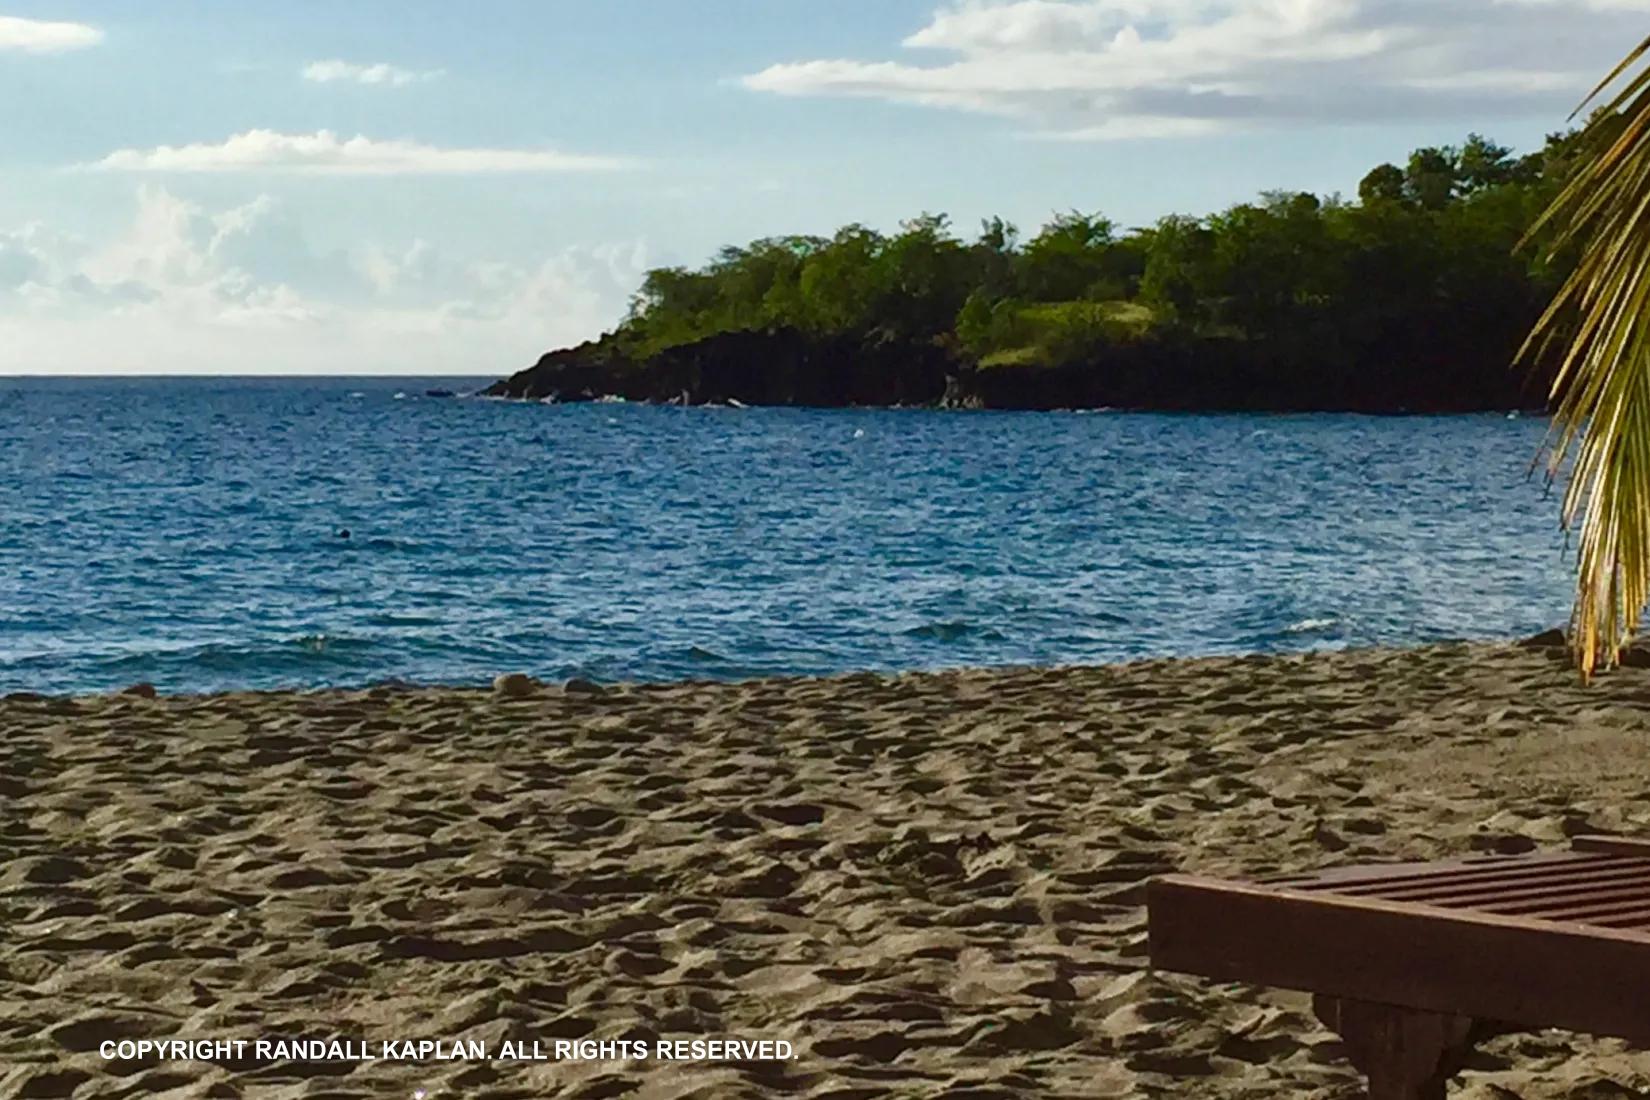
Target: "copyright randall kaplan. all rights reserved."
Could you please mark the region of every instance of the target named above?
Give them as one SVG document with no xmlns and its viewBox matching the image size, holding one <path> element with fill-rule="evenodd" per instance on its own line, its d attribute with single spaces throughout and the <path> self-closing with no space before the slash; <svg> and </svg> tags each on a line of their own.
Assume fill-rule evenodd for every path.
<svg viewBox="0 0 1650 1100">
<path fill-rule="evenodd" d="M 235 1062 L 376 1062 L 511 1061 L 788 1061 L 796 1057 L 793 1044 L 785 1040 L 713 1038 L 635 1040 L 539 1039 L 506 1040 L 499 1044 L 463 1039 L 394 1039 L 373 1041 L 354 1039 L 105 1039 L 98 1054 L 110 1061 L 137 1060 Z"/>
</svg>

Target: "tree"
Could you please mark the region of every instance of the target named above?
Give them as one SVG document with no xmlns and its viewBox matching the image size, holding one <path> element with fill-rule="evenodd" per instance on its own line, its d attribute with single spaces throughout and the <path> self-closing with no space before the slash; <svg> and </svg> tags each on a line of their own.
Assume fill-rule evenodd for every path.
<svg viewBox="0 0 1650 1100">
<path fill-rule="evenodd" d="M 1209 300 L 1213 293 L 1213 264 L 1216 236 L 1200 219 L 1184 216 L 1170 216 L 1160 220 L 1148 234 L 1147 260 L 1141 281 L 1140 296 L 1149 305 L 1185 323 L 1195 326 L 1207 319 Z"/>
<path fill-rule="evenodd" d="M 1457 153 L 1452 148 L 1421 148 L 1412 153 L 1405 174 L 1405 194 L 1408 199 L 1425 209 L 1438 210 L 1447 205 L 1455 195 L 1458 181 Z"/>
<path fill-rule="evenodd" d="M 883 295 L 878 325 L 887 331 L 908 336 L 930 336 L 949 330 L 970 291 L 969 253 L 950 231 L 949 220 L 946 215 L 926 213 L 902 223 L 902 232 L 887 243 L 878 260 L 879 274 L 877 281 Z"/>
<path fill-rule="evenodd" d="M 978 245 L 994 254 L 1011 255 L 1016 249 L 1019 237 L 1019 228 L 997 216 L 982 219 Z"/>
<path fill-rule="evenodd" d="M 824 241 L 806 237 L 760 238 L 744 248 L 725 247 L 710 266 L 709 273 L 717 286 L 719 327 L 732 329 L 751 328 L 777 323 L 794 323 L 793 313 L 799 308 L 799 280 L 806 258 L 823 247 Z"/>
<path fill-rule="evenodd" d="M 1510 182 L 1515 170 L 1511 149 L 1496 144 L 1475 133 L 1469 136 L 1457 159 L 1457 169 L 1462 193 L 1470 194 Z"/>
<path fill-rule="evenodd" d="M 877 261 L 886 246 L 886 237 L 862 225 L 852 224 L 839 230 L 827 245 L 808 258 L 801 273 L 800 286 L 804 314 L 800 320 L 803 327 L 816 331 L 865 331 L 875 324 L 882 291 L 878 283 Z"/>
<path fill-rule="evenodd" d="M 1574 459 L 1561 510 L 1566 529 L 1579 528 L 1576 597 L 1571 623 L 1571 645 L 1583 678 L 1617 663 L 1624 642 L 1636 632 L 1650 595 L 1650 327 L 1645 324 L 1650 308 L 1650 193 L 1650 70 L 1639 65 L 1650 49 L 1648 38 L 1592 94 L 1591 103 L 1628 73 L 1634 73 L 1600 112 L 1594 115 L 1575 145 L 1570 178 L 1535 227 L 1553 231 L 1550 253 L 1573 245 L 1578 263 L 1531 334 L 1525 356 L 1555 347 L 1562 355 L 1552 394 L 1559 404 L 1549 451 L 1549 477 L 1559 477 L 1567 459 Z"/>
<path fill-rule="evenodd" d="M 982 219 L 980 236 L 972 247 L 979 291 L 989 298 L 1001 298 L 1012 293 L 1019 235 L 1019 228 L 999 217 Z"/>
<path fill-rule="evenodd" d="M 1025 246 L 1020 259 L 1020 285 L 1027 298 L 1043 301 L 1064 301 L 1085 298 L 1109 298 L 1122 296 L 1127 290 L 1114 279 L 1106 261 L 1115 229 L 1114 223 L 1100 215 L 1073 211 L 1058 215 Z"/>
<path fill-rule="evenodd" d="M 1333 242 L 1327 235 L 1320 201 L 1311 194 L 1291 192 L 1264 193 L 1261 204 L 1240 204 L 1208 220 L 1214 238 L 1213 259 L 1220 317 L 1252 337 L 1278 335 L 1301 320 L 1305 312 L 1321 308 L 1335 298 Z"/>
<path fill-rule="evenodd" d="M 1365 205 L 1383 201 L 1392 202 L 1401 202 L 1405 200 L 1406 178 L 1404 171 L 1393 164 L 1387 163 L 1379 166 L 1368 173 L 1359 185 L 1359 198 Z"/>
</svg>

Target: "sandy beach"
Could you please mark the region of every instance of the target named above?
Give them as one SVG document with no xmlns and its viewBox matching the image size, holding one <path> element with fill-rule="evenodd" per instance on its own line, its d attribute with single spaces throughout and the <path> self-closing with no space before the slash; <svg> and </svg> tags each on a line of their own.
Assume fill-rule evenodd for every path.
<svg viewBox="0 0 1650 1100">
<path fill-rule="evenodd" d="M 1343 863 L 1558 845 L 1577 831 L 1650 832 L 1645 770 L 1650 671 L 1623 670 L 1584 690 L 1555 650 L 1480 645 L 1142 663 L 1108 668 L 983 671 L 604 688 L 552 685 L 515 699 L 487 690 L 409 688 L 181 697 L 9 698 L 0 705 L 0 1097 L 605 1097 L 1010 1098 L 1355 1096 L 1359 1082 L 1301 996 L 1148 973 L 1140 883 L 1165 869 L 1254 874 Z M 106 1059 L 98 1046 L 118 1039 L 256 1039 L 270 1036 L 370 1040 L 626 1040 L 725 1038 L 793 1043 L 789 1060 L 305 1061 Z M 1455 1097 L 1607 1098 L 1650 1092 L 1650 1057 L 1616 1042 L 1549 1033 L 1501 1037 L 1476 1056 Z"/>
</svg>

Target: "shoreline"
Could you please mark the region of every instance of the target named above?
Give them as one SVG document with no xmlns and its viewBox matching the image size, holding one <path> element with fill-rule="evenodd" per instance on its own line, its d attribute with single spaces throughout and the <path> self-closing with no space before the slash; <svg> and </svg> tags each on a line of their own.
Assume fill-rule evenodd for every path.
<svg viewBox="0 0 1650 1100">
<path fill-rule="evenodd" d="M 877 336 L 845 330 L 820 334 L 780 324 L 759 329 L 725 329 L 649 351 L 635 349 L 618 333 L 544 353 L 537 362 L 479 391 L 481 396 L 568 403 L 618 401 L 666 404 L 801 407 L 916 407 L 1015 411 L 1086 410 L 1422 413 L 1527 412 L 1549 408 L 1550 365 L 1509 369 L 1514 348 L 1499 340 L 1443 353 L 1437 348 L 1357 347 L 1327 359 L 1339 369 L 1327 370 L 1320 345 L 1310 351 L 1226 336 L 1210 336 L 1172 329 L 1133 339 L 1092 343 L 1075 356 L 1004 366 L 965 351 L 955 339 Z"/>
<path fill-rule="evenodd" d="M 0 705 L 92 701 L 126 696 L 162 700 L 201 700 L 222 697 L 283 698 L 314 698 L 332 695 L 380 697 L 392 693 L 452 693 L 458 695 L 492 696 L 501 694 L 499 680 L 525 676 L 531 684 L 518 699 L 550 694 L 623 697 L 652 689 L 695 688 L 726 688 L 843 683 L 850 685 L 921 677 L 1097 672 L 1145 667 L 1294 659 L 1343 654 L 1401 653 L 1442 649 L 1509 647 L 1556 653 L 1563 647 L 1547 639 L 1548 631 L 1536 636 L 1449 639 L 1404 645 L 1380 644 L 1185 655 L 1153 655 L 1106 662 L 967 664 L 897 669 L 862 668 L 829 673 L 779 673 L 726 678 L 687 678 L 597 681 L 582 676 L 544 679 L 528 673 L 500 672 L 491 684 L 483 681 L 418 681 L 393 678 L 357 684 L 332 684 L 196 691 L 160 689 L 146 680 L 95 691 L 44 692 L 30 689 L 0 691 Z"/>
<path fill-rule="evenodd" d="M 1080 666 L 663 684 L 509 697 L 476 687 L 0 701 L 0 917 L 10 930 L 0 954 L 0 1094 L 308 1095 L 460 1094 L 492 1100 L 540 1095 L 733 1096 L 1349 1096 L 1358 1079 L 1299 994 L 1225 986 L 1146 970 L 1142 882 L 1163 870 L 1240 874 L 1561 845 L 1576 831 L 1650 833 L 1640 762 L 1650 737 L 1650 669 L 1621 669 L 1582 689 L 1559 650 L 1481 643 Z M 663 1061 L 655 1059 L 112 1063 L 96 1053 L 102 1040 L 174 1037 L 201 1041 L 285 1037 L 502 1042 L 734 1040 L 794 1043 L 785 1061 Z M 1475 1061 L 1458 1096 L 1536 1100 L 1650 1088 L 1650 1057 L 1615 1042 L 1545 1032 L 1498 1038 Z"/>
</svg>

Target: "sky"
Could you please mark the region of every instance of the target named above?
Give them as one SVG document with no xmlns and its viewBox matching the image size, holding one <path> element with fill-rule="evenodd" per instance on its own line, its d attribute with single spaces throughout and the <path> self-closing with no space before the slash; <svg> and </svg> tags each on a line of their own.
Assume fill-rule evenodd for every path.
<svg viewBox="0 0 1650 1100">
<path fill-rule="evenodd" d="M 1061 210 L 1099 211 L 1128 227 L 1174 213 L 1206 214 L 1275 187 L 1352 195 L 1369 167 L 1478 132 L 1525 151 L 1562 126 L 1584 95 L 1650 28 L 1650 0 L 482 0 L 464 5 L 429 0 L 0 2 L 0 374 L 221 373 L 510 374 L 549 349 L 596 337 L 617 323 L 647 268 L 704 263 L 720 246 L 782 233 L 827 233 L 853 221 L 889 231 L 919 212 L 944 212 L 967 234 L 987 215 L 1002 215 L 1030 232 Z"/>
</svg>

